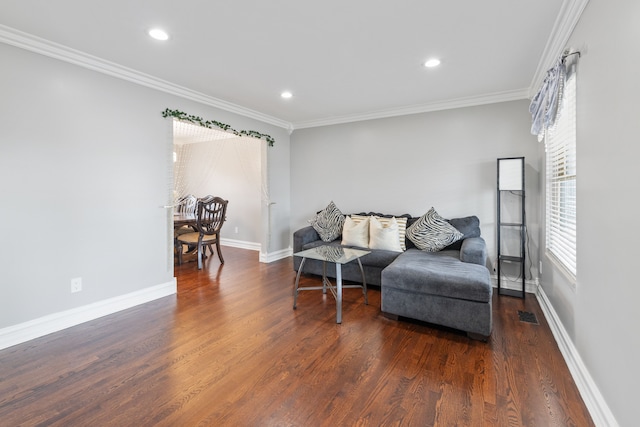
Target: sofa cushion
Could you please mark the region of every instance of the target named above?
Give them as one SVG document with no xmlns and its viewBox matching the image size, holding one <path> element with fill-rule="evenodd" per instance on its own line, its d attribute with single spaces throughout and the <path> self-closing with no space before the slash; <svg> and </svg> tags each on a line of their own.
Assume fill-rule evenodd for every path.
<svg viewBox="0 0 640 427">
<path fill-rule="evenodd" d="M 469 216 L 467 217 L 450 219 L 446 221 L 448 222 L 464 235 L 462 239 L 446 247 L 445 249 L 453 249 L 458 250 L 461 248 L 462 242 L 466 239 L 476 237 L 480 237 L 481 233 L 480 228 L 479 218 L 476 216 Z"/>
<path fill-rule="evenodd" d="M 457 251 L 443 251 L 435 253 L 428 253 L 415 249 L 408 249 L 382 272 L 382 286 L 400 290 L 411 293 L 429 294 L 458 299 L 482 302 L 491 302 L 492 289 L 488 268 L 476 264 L 461 262 Z"/>
<path fill-rule="evenodd" d="M 383 269 L 390 265 L 402 252 L 391 251 L 387 250 L 372 250 L 371 253 L 364 256 L 360 259 L 363 266 L 376 267 Z"/>
<path fill-rule="evenodd" d="M 461 239 L 464 235 L 437 213 L 433 207 L 419 219 L 407 228 L 407 236 L 419 249 L 430 252 L 437 252 Z"/>
<path fill-rule="evenodd" d="M 321 211 L 317 213 L 315 217 L 309 221 L 309 222 L 317 232 L 323 242 L 330 242 L 336 239 L 341 235 L 345 218 L 345 217 L 332 200 L 328 206 Z"/>
</svg>

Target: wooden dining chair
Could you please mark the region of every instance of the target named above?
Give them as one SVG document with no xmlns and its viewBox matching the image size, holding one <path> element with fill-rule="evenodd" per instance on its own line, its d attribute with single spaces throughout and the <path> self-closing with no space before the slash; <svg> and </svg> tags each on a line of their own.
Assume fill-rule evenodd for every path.
<svg viewBox="0 0 640 427">
<path fill-rule="evenodd" d="M 206 248 L 209 248 L 212 256 L 214 252 L 212 246 L 215 243 L 221 265 L 225 263 L 221 252 L 220 245 L 220 231 L 226 219 L 226 212 L 228 201 L 218 197 L 208 196 L 198 200 L 197 204 L 196 225 L 197 231 L 176 236 L 176 250 L 178 257 L 178 264 L 182 265 L 182 245 L 197 246 L 198 269 L 202 269 L 203 259 L 206 255 Z"/>
<path fill-rule="evenodd" d="M 184 213 L 195 214 L 196 212 L 198 199 L 193 194 L 188 194 L 178 199 L 175 208 L 177 213 Z M 187 226 L 183 226 L 175 229 L 174 235 L 177 236 L 178 235 L 196 231 L 195 227 Z"/>
<path fill-rule="evenodd" d="M 180 198 L 179 198 L 176 204 L 176 211 L 180 213 L 195 213 L 197 206 L 197 197 L 191 194 L 188 194 Z"/>
</svg>

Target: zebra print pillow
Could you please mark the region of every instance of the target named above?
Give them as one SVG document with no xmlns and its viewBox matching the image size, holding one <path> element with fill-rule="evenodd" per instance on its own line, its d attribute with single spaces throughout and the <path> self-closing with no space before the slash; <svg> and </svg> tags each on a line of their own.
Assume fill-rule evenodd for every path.
<svg viewBox="0 0 640 427">
<path fill-rule="evenodd" d="M 328 206 L 317 214 L 314 218 L 309 221 L 320 237 L 323 242 L 330 242 L 336 239 L 341 235 L 343 227 L 345 221 L 345 217 L 342 213 L 336 206 L 332 200 Z"/>
<path fill-rule="evenodd" d="M 416 245 L 419 249 L 430 252 L 437 252 L 463 238 L 464 234 L 459 231 L 438 214 L 433 207 L 413 224 L 407 228 L 406 233 L 408 239 Z"/>
</svg>

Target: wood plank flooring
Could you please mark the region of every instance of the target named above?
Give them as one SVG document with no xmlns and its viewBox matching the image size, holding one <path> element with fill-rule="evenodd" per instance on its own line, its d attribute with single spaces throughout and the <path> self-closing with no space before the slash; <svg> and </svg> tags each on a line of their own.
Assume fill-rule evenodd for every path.
<svg viewBox="0 0 640 427">
<path fill-rule="evenodd" d="M 176 268 L 179 295 L 168 297 L 0 351 L 0 426 L 545 426 L 589 426 L 593 424 L 535 298 L 530 295 L 524 300 L 494 296 L 494 331 L 488 343 L 470 340 L 462 333 L 417 322 L 388 320 L 380 313 L 380 290 L 370 289 L 368 307 L 359 289 L 344 290 L 343 324 L 336 325 L 334 298 L 319 291 L 300 292 L 297 311 L 292 309 L 294 275 L 291 258 L 268 264 L 259 264 L 257 252 L 223 247 L 226 264 L 221 267 L 216 257 L 207 260 L 201 272 L 193 262 Z M 518 309 L 536 314 L 539 325 L 520 321 Z M 314 286 L 319 278 L 303 276 L 304 286 Z"/>
</svg>

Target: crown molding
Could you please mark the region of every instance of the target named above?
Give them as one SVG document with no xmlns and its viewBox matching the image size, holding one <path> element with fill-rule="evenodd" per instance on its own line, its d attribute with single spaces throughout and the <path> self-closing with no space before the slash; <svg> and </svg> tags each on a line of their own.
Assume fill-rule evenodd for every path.
<svg viewBox="0 0 640 427">
<path fill-rule="evenodd" d="M 583 12 L 589 1 L 590 0 L 564 0 L 562 4 L 560 12 L 557 17 L 533 78 L 529 90 L 528 98 L 531 98 L 537 92 L 543 81 L 546 75 L 547 70 L 552 66 L 564 50 L 569 39 Z"/>
<path fill-rule="evenodd" d="M 4 25 L 0 24 L 0 42 L 70 63 L 114 77 L 210 106 L 289 130 L 293 126 L 289 122 L 222 100 L 192 90 L 155 77 L 68 47 L 15 29 Z"/>
<path fill-rule="evenodd" d="M 70 63 L 144 86 L 253 119 L 285 129 L 291 134 L 295 129 L 299 129 L 386 118 L 502 102 L 531 98 L 544 79 L 547 70 L 563 51 L 569 38 L 589 0 L 564 0 L 544 50 L 529 88 L 437 102 L 349 115 L 330 117 L 293 123 L 219 99 L 195 91 L 94 56 L 0 24 L 0 42 L 4 43 Z"/>
<path fill-rule="evenodd" d="M 359 114 L 331 117 L 323 119 L 306 121 L 293 123 L 293 129 L 299 129 L 348 123 L 353 122 L 394 117 L 415 114 L 482 105 L 503 102 L 525 99 L 528 97 L 529 90 L 527 88 L 515 90 L 495 93 L 471 97 L 461 98 L 438 102 L 416 105 L 394 109 L 382 110 Z"/>
</svg>

